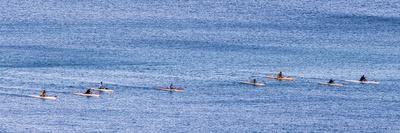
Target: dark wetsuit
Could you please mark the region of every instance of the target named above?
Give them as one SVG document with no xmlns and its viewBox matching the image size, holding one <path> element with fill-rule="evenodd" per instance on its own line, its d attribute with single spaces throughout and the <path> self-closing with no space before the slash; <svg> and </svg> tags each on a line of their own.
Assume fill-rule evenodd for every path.
<svg viewBox="0 0 400 133">
<path fill-rule="evenodd" d="M 83 94 L 91 94 L 91 90 L 89 89 Z"/>
<path fill-rule="evenodd" d="M 41 97 L 45 97 L 46 95 L 46 91 L 44 90 L 42 90 L 40 96 Z"/>
<path fill-rule="evenodd" d="M 99 89 L 109 89 L 103 85 L 103 82 L 100 82 L 100 86 Z"/>
<path fill-rule="evenodd" d="M 284 73 L 280 72 L 279 73 L 277 76 L 277 78 L 283 78 L 283 74 Z"/>
<path fill-rule="evenodd" d="M 330 79 L 328 83 L 331 84 L 335 83 L 334 82 L 334 80 Z"/>
<path fill-rule="evenodd" d="M 363 75 L 360 79 L 359 81 L 367 81 L 366 77 Z"/>
</svg>

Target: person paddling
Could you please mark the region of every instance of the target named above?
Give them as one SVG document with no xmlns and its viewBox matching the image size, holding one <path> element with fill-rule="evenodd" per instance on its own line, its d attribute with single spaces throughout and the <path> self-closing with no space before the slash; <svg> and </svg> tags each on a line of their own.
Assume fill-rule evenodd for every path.
<svg viewBox="0 0 400 133">
<path fill-rule="evenodd" d="M 277 78 L 284 78 L 283 75 L 284 74 L 280 71 L 277 76 Z"/>
<path fill-rule="evenodd" d="M 91 89 L 87 89 L 87 91 L 83 94 L 92 94 Z"/>
<path fill-rule="evenodd" d="M 43 89 L 40 94 L 40 97 L 46 97 L 47 95 L 45 89 Z"/>
<path fill-rule="evenodd" d="M 330 84 L 334 84 L 335 83 L 333 79 L 330 79 L 328 83 Z"/>
<path fill-rule="evenodd" d="M 363 81 L 361 82 L 367 81 L 366 77 L 364 76 L 366 75 L 362 75 L 362 76 L 359 81 Z"/>
<path fill-rule="evenodd" d="M 109 89 L 104 86 L 102 81 L 101 80 L 100 85 L 98 89 Z"/>
<path fill-rule="evenodd" d="M 101 80 L 99 89 L 104 89 L 103 82 Z"/>
<path fill-rule="evenodd" d="M 252 81 L 253 83 L 257 83 L 256 79 L 253 79 Z"/>
</svg>

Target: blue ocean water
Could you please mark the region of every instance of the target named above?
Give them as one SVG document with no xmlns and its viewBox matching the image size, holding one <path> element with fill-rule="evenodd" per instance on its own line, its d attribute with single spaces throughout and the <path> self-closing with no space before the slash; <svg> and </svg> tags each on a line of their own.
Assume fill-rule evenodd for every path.
<svg viewBox="0 0 400 133">
<path fill-rule="evenodd" d="M 377 1 L 363 0 L 312 1 L 308 0 L 288 1 L 284 0 L 260 1 L 207 1 L 176 0 L 156 1 L 101 0 L 93 1 L 70 0 L 63 1 L 26 0 L 24 1 L 0 1 L 0 132 L 364 132 L 400 132 L 400 126 L 400 44 L 400 1 L 394 0 Z M 104 94 L 99 98 L 89 98 L 77 96 L 72 94 L 97 86 L 101 80 L 116 92 L 109 94 Z M 265 77 L 280 71 L 297 78 L 292 82 L 282 82 L 269 80 Z M 369 79 L 380 81 L 380 85 L 364 85 L 348 83 L 343 80 L 356 79 L 365 74 Z M 45 88 L 49 95 L 56 95 L 60 98 L 55 101 L 46 101 L 29 97 L 29 95 L 38 94 L 41 88 Z M 160 91 L 160 87 L 171 84 L 186 88 L 184 93 L 172 93 Z M 238 84 L 251 78 L 267 83 L 265 87 L 256 87 Z M 342 87 L 330 87 L 317 85 L 321 82 L 325 82 L 331 78 L 346 85 Z"/>
</svg>

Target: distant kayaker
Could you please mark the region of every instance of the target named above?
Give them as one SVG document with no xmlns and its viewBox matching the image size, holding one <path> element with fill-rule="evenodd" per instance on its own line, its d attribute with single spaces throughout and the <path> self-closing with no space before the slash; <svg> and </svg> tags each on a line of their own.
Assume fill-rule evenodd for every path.
<svg viewBox="0 0 400 133">
<path fill-rule="evenodd" d="M 171 83 L 169 87 L 169 89 L 174 89 L 174 87 L 172 83 Z"/>
<path fill-rule="evenodd" d="M 364 76 L 366 75 L 362 75 L 362 76 L 359 81 L 367 81 L 366 77 Z"/>
<path fill-rule="evenodd" d="M 280 71 L 277 76 L 277 78 L 284 78 L 283 75 L 284 74 Z"/>
<path fill-rule="evenodd" d="M 252 81 L 253 83 L 257 83 L 256 79 L 253 79 Z"/>
<path fill-rule="evenodd" d="M 106 89 L 108 88 L 104 87 L 103 82 L 101 80 L 99 89 Z"/>
<path fill-rule="evenodd" d="M 331 84 L 335 83 L 334 82 L 333 78 L 332 80 L 331 78 L 328 83 Z"/>
<path fill-rule="evenodd" d="M 40 97 L 46 97 L 47 95 L 45 89 L 43 89 L 40 94 Z"/>
<path fill-rule="evenodd" d="M 91 89 L 87 89 L 87 91 L 83 94 L 92 94 Z"/>
</svg>

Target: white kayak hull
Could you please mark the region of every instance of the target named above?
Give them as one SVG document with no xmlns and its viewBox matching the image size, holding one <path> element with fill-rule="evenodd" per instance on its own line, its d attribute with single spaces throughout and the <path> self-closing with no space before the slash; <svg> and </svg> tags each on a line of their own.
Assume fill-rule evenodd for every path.
<svg viewBox="0 0 400 133">
<path fill-rule="evenodd" d="M 265 84 L 264 83 L 260 83 L 246 82 L 239 82 L 242 84 L 246 84 L 256 86 L 265 86 Z"/>
<path fill-rule="evenodd" d="M 345 81 L 354 83 L 367 84 L 378 84 L 381 82 L 373 81 L 366 81 L 352 80 L 345 80 Z"/>
<path fill-rule="evenodd" d="M 89 97 L 98 97 L 101 95 L 97 94 L 90 94 L 78 93 L 74 93 L 74 95 L 84 96 Z"/>
<path fill-rule="evenodd" d="M 43 97 L 36 95 L 30 95 L 30 97 L 42 99 L 47 100 L 55 100 L 58 98 L 55 96 L 47 96 Z"/>
<path fill-rule="evenodd" d="M 185 90 L 181 89 L 176 89 L 164 88 L 159 89 L 163 91 L 177 92 L 182 92 Z"/>
<path fill-rule="evenodd" d="M 113 92 L 113 90 L 109 89 L 95 89 L 93 90 L 104 92 Z"/>
<path fill-rule="evenodd" d="M 321 85 L 333 86 L 340 87 L 345 86 L 343 84 L 335 83 L 318 83 Z"/>
<path fill-rule="evenodd" d="M 295 79 L 292 77 L 287 77 L 279 78 L 270 76 L 266 77 L 269 79 L 273 79 L 281 81 L 285 80 L 286 81 L 292 81 Z"/>
</svg>

